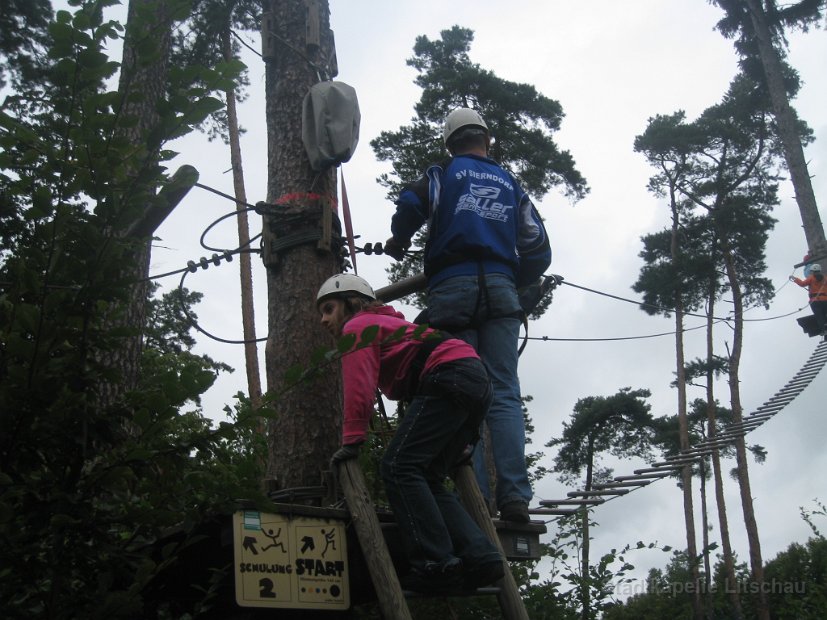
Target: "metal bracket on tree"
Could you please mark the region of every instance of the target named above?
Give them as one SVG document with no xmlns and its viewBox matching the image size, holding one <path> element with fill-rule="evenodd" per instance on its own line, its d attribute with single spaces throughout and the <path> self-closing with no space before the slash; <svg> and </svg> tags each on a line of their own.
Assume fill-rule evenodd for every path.
<svg viewBox="0 0 827 620">
<path fill-rule="evenodd" d="M 317 251 L 333 253 L 342 264 L 344 260 L 343 250 L 344 246 L 341 222 L 332 207 L 330 199 L 316 194 L 299 194 L 282 197 L 275 205 L 259 202 L 256 206 L 256 212 L 265 217 L 265 223 L 269 234 L 264 235 L 262 260 L 266 268 L 273 269 L 278 267 L 280 255 L 294 247 L 315 243 Z"/>
</svg>

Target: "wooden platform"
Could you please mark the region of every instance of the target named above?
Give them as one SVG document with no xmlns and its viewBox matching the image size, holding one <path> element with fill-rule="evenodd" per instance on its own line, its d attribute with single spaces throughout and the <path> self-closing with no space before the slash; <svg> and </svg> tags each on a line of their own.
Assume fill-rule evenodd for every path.
<svg viewBox="0 0 827 620">
<path fill-rule="evenodd" d="M 811 337 L 822 336 L 818 328 L 817 322 L 814 316 L 811 314 L 806 316 L 798 318 L 796 320 L 806 334 Z"/>
</svg>

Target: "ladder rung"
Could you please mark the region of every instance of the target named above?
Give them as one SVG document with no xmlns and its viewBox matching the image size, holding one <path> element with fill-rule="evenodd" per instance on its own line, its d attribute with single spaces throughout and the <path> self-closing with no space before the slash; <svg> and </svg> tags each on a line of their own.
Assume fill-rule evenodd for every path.
<svg viewBox="0 0 827 620">
<path fill-rule="evenodd" d="M 686 459 L 678 458 L 667 460 L 653 463 L 653 467 L 660 467 L 671 466 L 676 465 L 682 467 L 686 465 L 690 465 L 695 463 L 698 460 L 693 458 Z"/>
<path fill-rule="evenodd" d="M 600 504 L 604 503 L 606 500 L 599 498 L 593 499 L 566 499 L 544 500 L 540 500 L 540 506 L 549 507 L 561 505 L 577 505 Z"/>
<path fill-rule="evenodd" d="M 623 481 L 611 483 L 599 484 L 595 484 L 594 488 L 598 490 L 603 490 L 615 488 L 644 486 L 650 484 L 652 480 L 631 480 L 627 481 Z"/>
<path fill-rule="evenodd" d="M 674 470 L 683 468 L 685 466 L 682 464 L 669 467 L 655 467 L 645 468 L 633 470 L 633 474 L 643 474 L 655 472 L 666 472 L 668 473 Z"/>
<path fill-rule="evenodd" d="M 567 494 L 570 497 L 587 497 L 591 496 L 612 495 L 623 495 L 629 493 L 629 489 L 617 489 L 613 490 L 603 490 L 581 491 L 574 491 Z"/>
<path fill-rule="evenodd" d="M 545 515 L 562 516 L 576 513 L 581 509 L 577 508 L 563 509 L 545 508 L 539 509 L 534 509 L 533 513 L 537 514 Z"/>
<path fill-rule="evenodd" d="M 647 474 L 643 474 L 624 476 L 617 476 L 612 479 L 622 482 L 623 481 L 639 479 L 644 478 L 648 478 L 654 480 L 659 479 L 663 477 L 668 476 L 670 472 L 667 470 L 664 470 Z"/>
</svg>

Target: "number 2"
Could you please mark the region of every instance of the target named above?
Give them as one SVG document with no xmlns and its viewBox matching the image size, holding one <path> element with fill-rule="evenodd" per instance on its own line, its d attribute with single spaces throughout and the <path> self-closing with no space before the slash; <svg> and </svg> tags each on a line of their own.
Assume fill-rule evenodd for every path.
<svg viewBox="0 0 827 620">
<path fill-rule="evenodd" d="M 259 580 L 260 590 L 259 594 L 261 598 L 276 598 L 276 594 L 273 589 L 274 585 L 273 581 L 268 578 L 263 578 Z"/>
</svg>

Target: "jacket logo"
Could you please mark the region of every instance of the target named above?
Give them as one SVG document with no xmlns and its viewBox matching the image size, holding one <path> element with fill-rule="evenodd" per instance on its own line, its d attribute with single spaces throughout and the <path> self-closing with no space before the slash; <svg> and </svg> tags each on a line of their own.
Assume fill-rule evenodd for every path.
<svg viewBox="0 0 827 620">
<path fill-rule="evenodd" d="M 501 189 L 496 187 L 473 184 L 470 185 L 470 191 L 475 197 L 494 200 L 499 196 Z"/>
<path fill-rule="evenodd" d="M 500 188 L 475 185 L 471 184 L 470 193 L 462 195 L 457 202 L 455 214 L 464 211 L 471 211 L 481 218 L 494 221 L 505 222 L 509 221 L 509 211 L 513 209 L 513 205 L 505 205 L 494 200 L 500 195 Z"/>
</svg>

